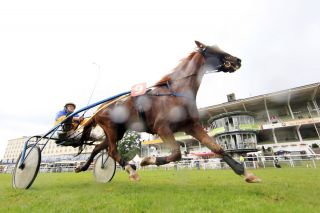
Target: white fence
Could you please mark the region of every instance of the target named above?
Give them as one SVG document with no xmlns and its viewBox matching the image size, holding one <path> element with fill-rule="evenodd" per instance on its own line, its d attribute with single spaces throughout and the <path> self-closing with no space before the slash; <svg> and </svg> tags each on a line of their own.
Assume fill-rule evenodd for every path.
<svg viewBox="0 0 320 213">
<path fill-rule="evenodd" d="M 249 157 L 243 159 L 245 159 L 243 163 L 246 168 L 256 169 L 259 168 L 275 167 L 277 168 L 290 167 L 294 168 L 295 167 L 320 168 L 320 155 L 289 155 L 285 156 L 267 156 Z M 160 166 L 154 166 L 140 167 L 139 164 L 136 164 L 137 168 L 141 170 L 156 170 L 160 169 L 165 170 L 195 169 L 197 170 L 222 169 L 230 169 L 228 165 L 220 159 L 217 158 L 215 159 L 184 160 L 178 162 Z M 49 173 L 66 172 L 73 172 L 78 164 L 54 164 L 54 163 L 50 165 L 46 164 L 41 164 L 40 167 L 39 172 Z M 0 165 L 0 173 L 12 173 L 15 165 L 11 164 L 9 165 Z M 118 164 L 116 169 L 122 169 Z M 92 164 L 89 168 L 90 171 L 92 169 L 93 165 Z"/>
<path fill-rule="evenodd" d="M 244 160 L 243 165 L 247 168 L 255 169 L 259 168 L 276 167 L 274 168 L 293 167 L 301 167 L 316 168 L 320 168 L 320 155 L 290 155 L 286 156 L 267 156 L 249 157 L 245 157 Z M 183 160 L 179 162 L 160 166 L 159 167 L 155 166 L 151 166 L 139 168 L 140 169 L 146 170 L 161 169 L 168 170 L 172 169 L 176 170 L 183 169 L 196 169 L 200 170 L 200 169 L 204 170 L 211 169 L 231 169 L 225 162 L 220 159 L 200 159 L 198 160 Z M 239 159 L 235 159 L 239 161 Z"/>
</svg>

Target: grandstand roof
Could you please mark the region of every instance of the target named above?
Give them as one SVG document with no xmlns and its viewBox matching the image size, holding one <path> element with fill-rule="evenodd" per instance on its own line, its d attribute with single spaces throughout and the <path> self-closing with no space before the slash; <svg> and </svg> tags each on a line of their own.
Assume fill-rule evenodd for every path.
<svg viewBox="0 0 320 213">
<path fill-rule="evenodd" d="M 209 117 L 228 112 L 237 111 L 241 109 L 245 111 L 257 111 L 265 108 L 265 101 L 269 107 L 276 106 L 285 104 L 289 101 L 294 100 L 294 102 L 304 102 L 312 100 L 315 97 L 320 94 L 320 82 L 311 84 L 289 89 L 279 91 L 251 97 L 243 99 L 239 99 L 231 102 L 227 102 L 223 103 L 202 108 L 198 109 L 203 118 L 207 119 Z"/>
<path fill-rule="evenodd" d="M 207 121 L 210 123 L 215 120 L 226 117 L 240 115 L 248 115 L 252 116 L 255 115 L 251 112 L 245 111 L 232 111 L 234 112 L 229 112 L 223 113 L 212 117 Z"/>
</svg>

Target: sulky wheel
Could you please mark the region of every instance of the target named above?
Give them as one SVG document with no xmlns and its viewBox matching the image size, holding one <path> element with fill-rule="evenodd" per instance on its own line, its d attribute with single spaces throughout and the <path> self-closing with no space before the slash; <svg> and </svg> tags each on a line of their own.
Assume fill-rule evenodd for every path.
<svg viewBox="0 0 320 213">
<path fill-rule="evenodd" d="M 94 164 L 93 172 L 96 181 L 102 183 L 106 183 L 112 180 L 116 170 L 116 164 L 113 158 L 112 158 L 104 152 L 97 157 L 97 158 Z"/>
<path fill-rule="evenodd" d="M 25 155 L 25 160 L 21 167 L 19 168 L 20 161 L 22 153 L 20 155 L 18 159 L 14 169 L 13 172 L 12 184 L 14 188 L 23 189 L 27 189 L 31 186 L 37 175 L 39 170 L 41 158 L 41 154 L 40 149 L 38 146 L 28 145 Z"/>
</svg>

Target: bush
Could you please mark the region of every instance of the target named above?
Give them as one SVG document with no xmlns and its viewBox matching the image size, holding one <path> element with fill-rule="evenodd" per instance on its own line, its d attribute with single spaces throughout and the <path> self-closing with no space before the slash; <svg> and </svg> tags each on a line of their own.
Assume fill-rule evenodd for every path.
<svg viewBox="0 0 320 213">
<path fill-rule="evenodd" d="M 124 160 L 129 161 L 137 154 L 140 154 L 141 146 L 141 136 L 137 132 L 131 131 L 127 131 L 121 141 L 118 142 L 118 148 L 119 152 L 123 158 Z"/>
<path fill-rule="evenodd" d="M 314 144 L 313 143 L 311 147 L 314 148 L 312 149 L 319 148 L 319 145 L 315 143 Z"/>
</svg>

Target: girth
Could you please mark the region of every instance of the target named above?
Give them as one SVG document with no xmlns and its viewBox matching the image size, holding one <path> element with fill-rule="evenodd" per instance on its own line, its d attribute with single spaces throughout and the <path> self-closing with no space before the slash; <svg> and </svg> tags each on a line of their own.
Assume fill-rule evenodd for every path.
<svg viewBox="0 0 320 213">
<path fill-rule="evenodd" d="M 141 103 L 137 103 L 136 100 L 138 99 L 135 99 L 135 104 L 139 117 L 140 122 L 142 123 L 145 130 L 145 131 L 149 132 L 151 130 L 148 127 L 146 118 L 146 114 Z"/>
<path fill-rule="evenodd" d="M 148 89 L 144 95 L 141 95 L 144 96 L 166 96 L 177 97 L 192 98 L 192 99 L 194 98 L 187 95 L 173 91 L 169 81 L 167 81 L 165 82 L 152 87 L 167 86 L 166 87 L 168 88 L 169 92 L 170 93 L 157 93 L 159 92 L 154 93 L 151 86 L 151 88 L 148 88 Z M 144 127 L 146 131 L 151 131 L 148 127 L 147 123 L 146 112 L 145 112 L 141 103 L 137 103 L 137 99 L 141 96 L 137 96 L 138 97 L 134 97 L 134 100 L 137 112 L 138 112 L 139 118 Z"/>
</svg>

